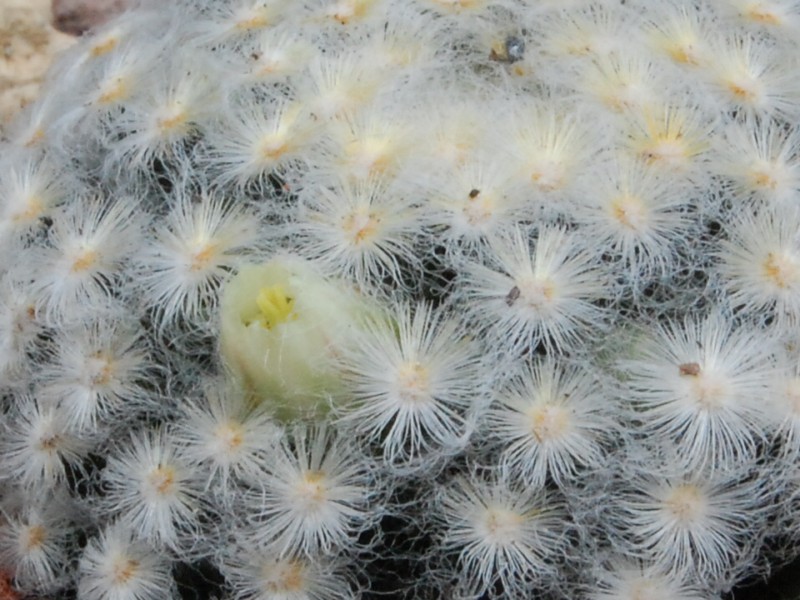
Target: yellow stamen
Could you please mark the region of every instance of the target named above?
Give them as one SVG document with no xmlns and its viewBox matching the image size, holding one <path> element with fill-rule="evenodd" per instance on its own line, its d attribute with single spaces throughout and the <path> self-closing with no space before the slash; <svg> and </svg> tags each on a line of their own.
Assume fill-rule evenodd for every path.
<svg viewBox="0 0 800 600">
<path fill-rule="evenodd" d="M 294 306 L 294 298 L 288 295 L 284 287 L 280 283 L 276 285 L 265 287 L 260 290 L 256 300 L 260 313 L 259 321 L 264 328 L 271 329 L 275 326 L 286 322 L 297 317 L 293 312 Z"/>
</svg>

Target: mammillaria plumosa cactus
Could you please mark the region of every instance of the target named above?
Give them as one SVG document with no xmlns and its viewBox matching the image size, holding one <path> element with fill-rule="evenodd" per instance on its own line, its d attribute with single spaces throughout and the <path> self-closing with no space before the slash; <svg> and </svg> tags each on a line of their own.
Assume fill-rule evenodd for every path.
<svg viewBox="0 0 800 600">
<path fill-rule="evenodd" d="M 712 599 L 792 559 L 800 538 L 800 6 L 796 0 L 303 0 L 184 0 L 144 5 L 81 40 L 55 66 L 42 96 L 8 131 L 1 147 L 0 203 L 0 568 L 21 595 L 126 600 L 188 597 L 186 569 L 207 580 L 190 586 L 200 596 L 237 599 L 458 598 Z"/>
</svg>

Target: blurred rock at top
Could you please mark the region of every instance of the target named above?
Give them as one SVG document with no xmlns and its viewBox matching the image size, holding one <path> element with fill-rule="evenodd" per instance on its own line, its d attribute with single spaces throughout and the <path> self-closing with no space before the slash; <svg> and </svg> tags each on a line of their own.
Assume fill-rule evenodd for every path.
<svg viewBox="0 0 800 600">
<path fill-rule="evenodd" d="M 73 35 L 79 35 L 105 22 L 110 18 L 122 11 L 131 4 L 130 0 L 52 0 L 53 25 L 59 31 Z"/>
</svg>

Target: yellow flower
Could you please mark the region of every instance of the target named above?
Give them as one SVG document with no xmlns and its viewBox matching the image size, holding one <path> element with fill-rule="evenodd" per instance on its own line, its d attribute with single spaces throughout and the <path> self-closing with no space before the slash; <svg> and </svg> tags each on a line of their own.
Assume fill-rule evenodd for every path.
<svg viewBox="0 0 800 600">
<path fill-rule="evenodd" d="M 268 403 L 278 419 L 289 420 L 299 417 L 313 417 L 325 412 L 331 400 L 341 393 L 341 373 L 335 365 L 336 359 L 358 328 L 362 317 L 377 310 L 373 303 L 342 283 L 327 280 L 314 269 L 310 263 L 295 257 L 283 256 L 261 265 L 247 265 L 226 285 L 221 302 L 221 353 L 233 376 L 255 404 Z"/>
</svg>

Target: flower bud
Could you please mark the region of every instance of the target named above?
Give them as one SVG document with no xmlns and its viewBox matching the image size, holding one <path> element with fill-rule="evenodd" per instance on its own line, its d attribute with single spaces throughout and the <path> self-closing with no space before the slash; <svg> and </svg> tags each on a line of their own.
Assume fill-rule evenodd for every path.
<svg viewBox="0 0 800 600">
<path fill-rule="evenodd" d="M 260 265 L 245 265 L 226 285 L 221 298 L 221 354 L 233 375 L 255 404 L 269 403 L 278 419 L 289 420 L 299 417 L 314 417 L 325 413 L 331 401 L 341 395 L 342 386 L 336 358 L 358 329 L 363 317 L 378 310 L 374 303 L 343 283 L 326 279 L 308 262 L 296 257 L 282 256 Z"/>
</svg>

